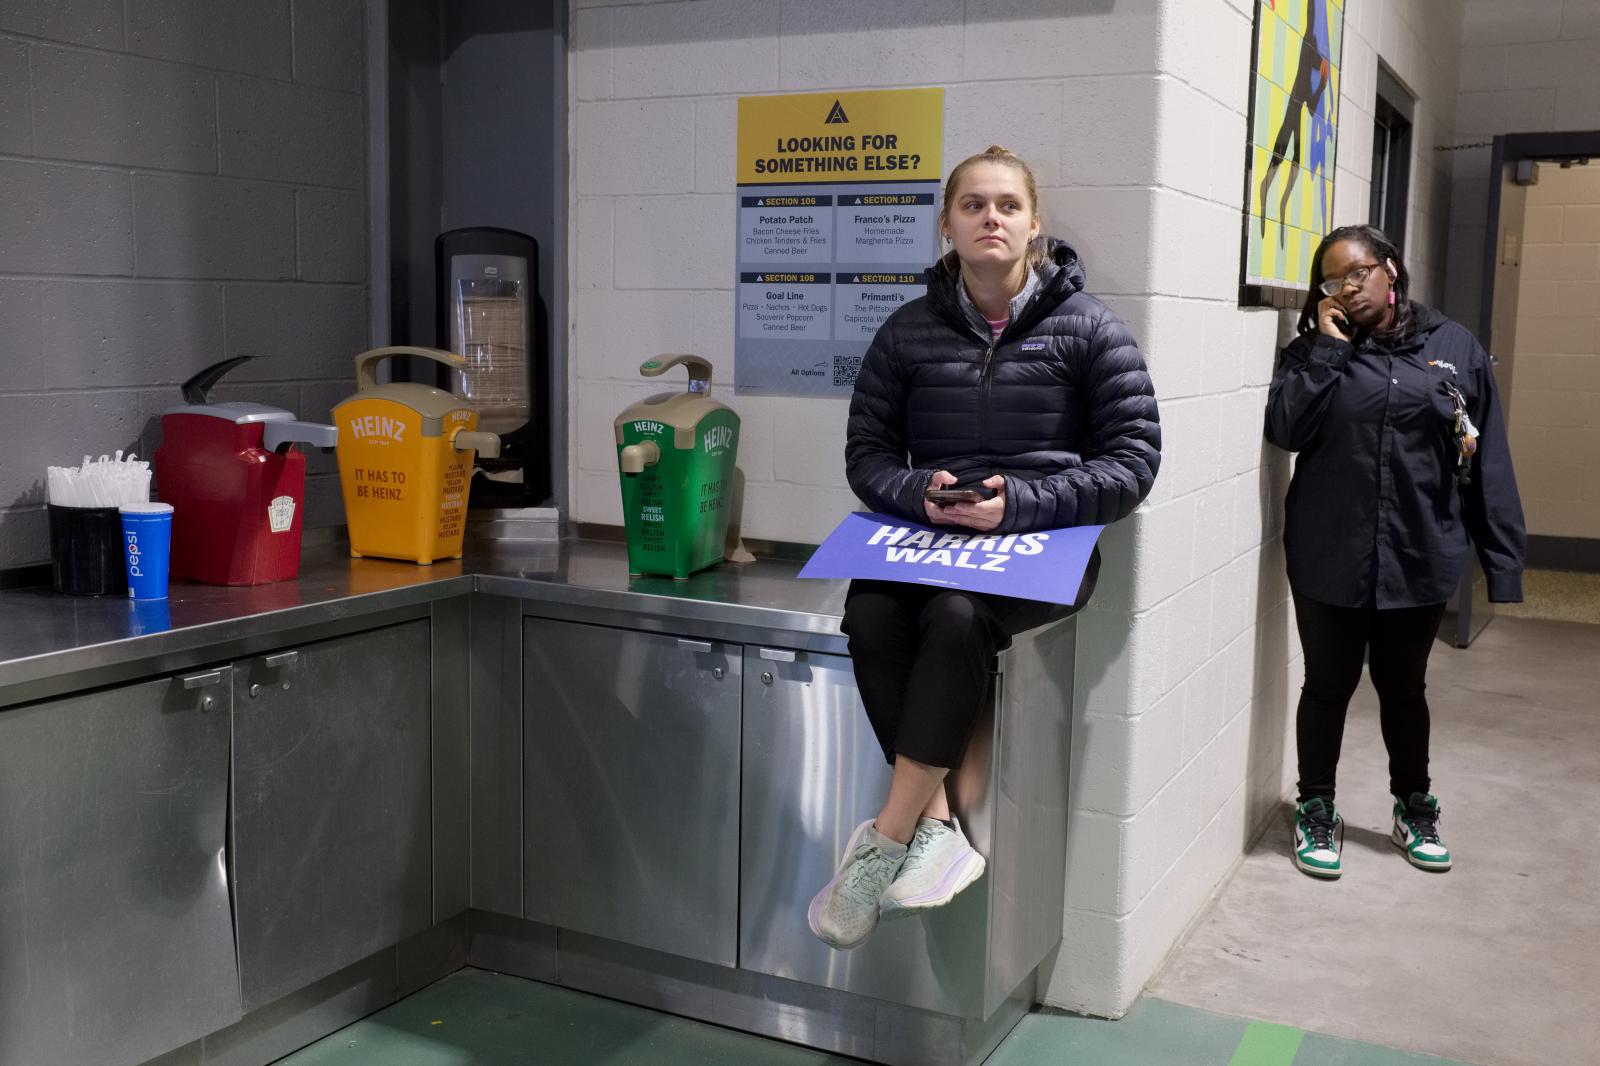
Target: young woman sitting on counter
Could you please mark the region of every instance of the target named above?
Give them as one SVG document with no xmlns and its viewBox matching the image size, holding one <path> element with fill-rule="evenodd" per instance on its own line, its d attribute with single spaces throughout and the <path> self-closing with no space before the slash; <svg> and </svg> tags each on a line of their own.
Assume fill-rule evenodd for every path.
<svg viewBox="0 0 1600 1066">
<path fill-rule="evenodd" d="M 864 359 L 850 406 L 846 458 L 848 484 L 875 511 L 922 523 L 1004 534 L 1112 522 L 1128 516 L 1151 489 L 1161 459 L 1157 406 L 1144 361 L 1126 324 L 1085 290 L 1084 265 L 1068 244 L 1041 236 L 1035 177 L 1021 158 L 996 145 L 959 163 L 948 179 L 939 223 L 950 250 L 929 272 L 927 294 L 898 309 L 880 328 Z M 849 588 L 843 622 L 864 707 L 892 770 L 890 790 L 878 815 L 854 830 L 835 875 L 811 901 L 807 917 L 814 935 L 838 949 L 862 944 L 882 917 L 910 915 L 945 904 L 984 873 L 985 861 L 968 843 L 951 809 L 944 779 L 959 764 L 981 709 L 996 656 L 1016 634 L 1080 609 L 1093 591 L 1099 562 L 1096 554 L 1072 606 L 904 583 L 857 580 Z"/>
</svg>

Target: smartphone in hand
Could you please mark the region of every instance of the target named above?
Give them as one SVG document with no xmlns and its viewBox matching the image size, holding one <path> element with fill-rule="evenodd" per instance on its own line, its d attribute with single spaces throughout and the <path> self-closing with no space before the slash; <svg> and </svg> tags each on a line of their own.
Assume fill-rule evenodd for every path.
<svg viewBox="0 0 1600 1066">
<path fill-rule="evenodd" d="M 978 503 L 991 497 L 978 489 L 964 488 L 966 489 L 929 489 L 925 491 L 924 498 L 928 501 L 941 506 L 958 503 Z"/>
<path fill-rule="evenodd" d="M 1347 316 L 1345 309 L 1336 297 L 1328 296 L 1319 302 L 1317 307 L 1318 329 L 1325 335 L 1334 336 L 1347 341 L 1353 341 L 1355 331 Z"/>
</svg>

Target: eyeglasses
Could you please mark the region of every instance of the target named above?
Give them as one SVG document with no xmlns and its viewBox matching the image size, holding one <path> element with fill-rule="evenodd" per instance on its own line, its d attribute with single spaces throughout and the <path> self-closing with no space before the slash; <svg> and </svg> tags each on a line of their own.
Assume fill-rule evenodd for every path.
<svg viewBox="0 0 1600 1066">
<path fill-rule="evenodd" d="M 1321 292 L 1326 296 L 1335 296 L 1342 292 L 1346 285 L 1352 283 L 1358 287 L 1362 286 L 1371 274 L 1379 268 L 1379 264 L 1374 263 L 1358 267 L 1342 277 L 1325 279 L 1319 286 Z"/>
</svg>

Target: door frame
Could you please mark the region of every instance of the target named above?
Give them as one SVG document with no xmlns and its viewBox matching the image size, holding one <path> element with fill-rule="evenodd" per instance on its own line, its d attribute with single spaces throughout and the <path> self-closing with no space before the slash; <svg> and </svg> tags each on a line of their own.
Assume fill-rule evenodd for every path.
<svg viewBox="0 0 1600 1066">
<path fill-rule="evenodd" d="M 1496 348 L 1493 330 L 1494 297 L 1499 255 L 1499 226 L 1504 168 L 1506 164 L 1522 161 L 1553 162 L 1600 157 L 1600 130 L 1497 134 L 1493 141 L 1489 174 L 1488 205 L 1483 254 L 1484 264 L 1476 332 L 1485 349 L 1491 352 Z M 1481 571 L 1474 554 L 1463 574 L 1456 595 L 1457 610 L 1454 643 L 1456 647 L 1466 648 L 1494 615 L 1493 606 L 1484 598 L 1474 602 L 1474 589 Z"/>
</svg>

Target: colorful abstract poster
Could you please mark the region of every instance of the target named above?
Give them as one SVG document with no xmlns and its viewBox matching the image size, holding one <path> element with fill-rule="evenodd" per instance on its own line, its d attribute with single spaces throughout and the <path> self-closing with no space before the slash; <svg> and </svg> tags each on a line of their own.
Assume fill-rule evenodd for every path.
<svg viewBox="0 0 1600 1066">
<path fill-rule="evenodd" d="M 1245 285 L 1303 290 L 1309 281 L 1312 252 L 1330 229 L 1334 199 L 1336 134 L 1339 115 L 1344 0 L 1258 0 L 1256 12 L 1244 274 Z"/>
</svg>

